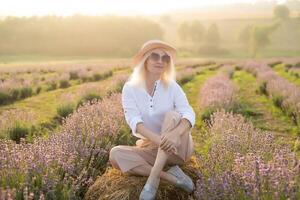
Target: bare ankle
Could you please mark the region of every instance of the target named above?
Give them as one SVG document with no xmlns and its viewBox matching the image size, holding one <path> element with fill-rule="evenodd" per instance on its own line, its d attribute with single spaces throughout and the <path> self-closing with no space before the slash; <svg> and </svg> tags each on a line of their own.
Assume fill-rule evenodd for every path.
<svg viewBox="0 0 300 200">
<path fill-rule="evenodd" d="M 160 177 L 153 177 L 149 176 L 147 180 L 146 184 L 149 184 L 153 186 L 158 187 L 160 181 Z"/>
</svg>

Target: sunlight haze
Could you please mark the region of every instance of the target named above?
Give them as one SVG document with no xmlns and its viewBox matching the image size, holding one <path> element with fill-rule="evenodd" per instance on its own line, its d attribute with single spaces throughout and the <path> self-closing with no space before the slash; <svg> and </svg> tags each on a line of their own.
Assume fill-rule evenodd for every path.
<svg viewBox="0 0 300 200">
<path fill-rule="evenodd" d="M 171 11 L 180 9 L 200 7 L 208 6 L 223 5 L 235 3 L 252 3 L 259 2 L 256 0 L 213 0 L 211 1 L 195 0 L 184 1 L 180 0 L 167 0 L 163 1 L 155 0 L 150 1 L 148 0 L 110 0 L 103 1 L 105 0 L 63 0 L 65 1 L 57 0 L 0 0 L 0 16 L 30 16 L 53 15 L 67 16 L 76 14 L 91 15 L 104 15 L 108 14 L 117 15 L 159 15 Z M 279 4 L 285 1 L 277 1 Z"/>
</svg>

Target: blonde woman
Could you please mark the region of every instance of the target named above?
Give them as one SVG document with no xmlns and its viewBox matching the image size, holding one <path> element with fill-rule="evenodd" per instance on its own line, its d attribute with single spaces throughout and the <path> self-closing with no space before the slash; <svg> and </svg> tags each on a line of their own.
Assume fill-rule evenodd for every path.
<svg viewBox="0 0 300 200">
<path fill-rule="evenodd" d="M 126 121 L 132 130 L 132 134 L 140 139 L 136 142 L 136 146 L 130 146 L 120 145 L 111 149 L 109 158 L 112 166 L 120 170 L 124 173 L 146 176 L 148 176 L 147 181 L 140 195 L 140 199 L 155 199 L 156 192 L 161 178 L 190 193 L 194 190 L 194 184 L 191 178 L 182 171 L 178 165 L 182 165 L 189 160 L 192 155 L 194 150 L 194 146 L 191 134 L 191 130 L 194 126 L 195 122 L 195 114 L 186 97 L 185 93 L 176 81 L 174 61 L 176 54 L 176 49 L 167 43 L 160 40 L 150 40 L 145 43 L 134 58 L 135 68 L 128 81 L 124 84 L 122 92 L 122 104 Z M 167 171 L 163 171 L 165 165 L 173 166 Z"/>
</svg>

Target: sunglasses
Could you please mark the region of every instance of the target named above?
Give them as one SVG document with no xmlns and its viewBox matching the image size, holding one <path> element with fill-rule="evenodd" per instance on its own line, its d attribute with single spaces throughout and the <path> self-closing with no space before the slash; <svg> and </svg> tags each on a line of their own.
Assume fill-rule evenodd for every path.
<svg viewBox="0 0 300 200">
<path fill-rule="evenodd" d="M 162 56 L 159 56 L 161 55 L 153 52 L 152 52 L 149 57 L 150 59 L 156 62 L 157 62 L 161 59 L 162 62 L 165 63 L 169 63 L 170 61 L 170 56 L 166 54 Z"/>
</svg>

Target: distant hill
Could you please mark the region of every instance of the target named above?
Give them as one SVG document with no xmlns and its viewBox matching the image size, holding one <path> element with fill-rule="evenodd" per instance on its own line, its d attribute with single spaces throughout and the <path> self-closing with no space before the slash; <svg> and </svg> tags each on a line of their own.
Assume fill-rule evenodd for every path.
<svg viewBox="0 0 300 200">
<path fill-rule="evenodd" d="M 195 18 L 204 20 L 205 19 L 238 19 L 261 18 L 268 18 L 273 16 L 273 10 L 274 6 L 279 5 L 274 1 L 259 1 L 253 4 L 247 3 L 238 3 L 219 6 L 213 6 L 199 7 L 191 9 L 185 9 L 175 10 L 165 14 L 168 15 L 173 19 L 176 20 L 194 19 Z M 300 12 L 300 0 L 290 0 L 285 3 L 290 10 L 293 17 L 299 16 Z"/>
<path fill-rule="evenodd" d="M 273 8 L 278 4 L 274 1 L 261 1 L 254 4 L 245 3 L 233 4 L 221 6 L 200 7 L 191 9 L 186 9 L 173 11 L 160 16 L 151 16 L 151 19 L 160 24 L 164 31 L 164 39 L 178 47 L 182 47 L 183 43 L 179 38 L 177 32 L 179 25 L 184 21 L 190 22 L 195 19 L 199 20 L 206 30 L 213 22 L 217 25 L 220 33 L 221 41 L 221 46 L 226 49 L 239 52 L 244 50 L 241 43 L 238 42 L 238 35 L 247 25 L 269 25 L 274 23 L 273 12 Z M 286 1 L 286 4 L 290 11 L 290 19 L 284 22 L 270 37 L 271 43 L 268 47 L 269 51 L 277 51 L 279 55 L 282 52 L 300 52 L 300 1 L 294 0 Z"/>
</svg>

